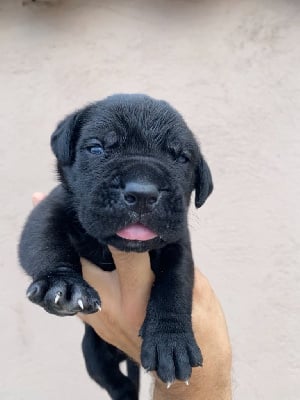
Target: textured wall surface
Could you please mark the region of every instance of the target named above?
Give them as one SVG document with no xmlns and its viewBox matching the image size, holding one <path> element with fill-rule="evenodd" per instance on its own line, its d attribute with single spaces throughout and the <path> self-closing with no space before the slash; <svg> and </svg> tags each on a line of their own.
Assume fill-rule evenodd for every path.
<svg viewBox="0 0 300 400">
<path fill-rule="evenodd" d="M 74 318 L 57 318 L 30 304 L 25 298 L 24 293 L 29 281 L 19 267 L 16 256 L 16 244 L 24 220 L 31 208 L 31 192 L 38 190 L 47 192 L 55 185 L 54 160 L 49 148 L 49 137 L 56 123 L 63 115 L 88 102 L 116 92 L 143 92 L 169 101 L 182 112 L 186 120 L 201 142 L 203 150 L 212 169 L 215 185 L 214 194 L 200 211 L 191 210 L 190 224 L 192 232 L 195 260 L 210 280 L 220 298 L 226 314 L 234 352 L 233 385 L 235 399 L 300 400 L 299 369 L 299 276 L 300 128 L 300 5 L 298 0 L 199 1 L 93 0 L 78 0 L 21 5 L 21 0 L 1 0 L 0 7 L 0 165 L 1 170 L 0 305 L 1 318 L 0 337 L 0 398 L 4 400 L 108 399 L 86 375 L 80 348 L 82 325 Z M 149 381 L 143 377 L 143 399 L 150 399 Z"/>
</svg>

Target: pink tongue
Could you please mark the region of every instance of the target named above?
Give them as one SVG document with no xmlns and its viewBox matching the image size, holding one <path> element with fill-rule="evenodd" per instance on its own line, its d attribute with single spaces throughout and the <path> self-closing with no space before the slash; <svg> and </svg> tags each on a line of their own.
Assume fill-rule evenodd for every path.
<svg viewBox="0 0 300 400">
<path fill-rule="evenodd" d="M 116 233 L 119 237 L 130 240 L 139 240 L 144 241 L 152 239 L 158 236 L 157 235 L 157 234 L 141 224 L 136 223 L 138 224 L 133 224 L 121 229 L 117 232 Z"/>
</svg>

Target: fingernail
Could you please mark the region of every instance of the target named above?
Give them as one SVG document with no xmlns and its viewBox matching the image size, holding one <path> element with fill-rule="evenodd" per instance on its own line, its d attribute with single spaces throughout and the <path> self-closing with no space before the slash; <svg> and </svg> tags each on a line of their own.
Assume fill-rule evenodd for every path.
<svg viewBox="0 0 300 400">
<path fill-rule="evenodd" d="M 32 196 L 32 199 L 33 205 L 36 205 L 45 198 L 45 195 L 41 192 L 34 192 Z"/>
</svg>

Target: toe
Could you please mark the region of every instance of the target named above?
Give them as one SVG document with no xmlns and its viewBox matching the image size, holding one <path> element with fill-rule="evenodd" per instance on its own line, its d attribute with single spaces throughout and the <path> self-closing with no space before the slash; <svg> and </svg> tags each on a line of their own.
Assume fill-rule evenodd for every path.
<svg viewBox="0 0 300 400">
<path fill-rule="evenodd" d="M 157 352 L 158 364 L 157 373 L 160 379 L 164 382 L 169 383 L 167 382 L 172 383 L 175 379 L 175 369 L 173 357 L 173 347 L 169 345 L 158 345 L 157 348 Z"/>
<path fill-rule="evenodd" d="M 157 356 L 156 347 L 154 343 L 153 344 L 148 342 L 146 341 L 148 340 L 144 340 L 142 344 L 141 357 L 141 362 L 143 367 L 148 371 L 152 371 L 156 369 L 157 361 Z"/>
<path fill-rule="evenodd" d="M 28 288 L 26 294 L 29 300 L 35 303 L 40 303 L 42 300 L 48 288 L 48 284 L 47 281 L 43 280 L 39 280 L 41 281 L 36 281 L 31 284 Z"/>
<path fill-rule="evenodd" d="M 174 352 L 174 358 L 176 374 L 176 379 L 184 381 L 186 381 L 190 378 L 192 370 L 191 369 L 189 358 L 188 354 L 185 347 L 181 347 L 183 348 L 177 348 Z"/>
<path fill-rule="evenodd" d="M 196 342 L 193 344 L 189 344 L 187 347 L 187 352 L 189 357 L 189 361 L 191 366 L 194 367 L 202 366 L 203 364 L 203 358 L 200 350 L 196 343 Z"/>
</svg>

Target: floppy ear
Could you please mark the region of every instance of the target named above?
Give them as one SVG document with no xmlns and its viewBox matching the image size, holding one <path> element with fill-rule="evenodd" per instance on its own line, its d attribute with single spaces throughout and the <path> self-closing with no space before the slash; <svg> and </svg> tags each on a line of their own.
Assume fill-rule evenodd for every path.
<svg viewBox="0 0 300 400">
<path fill-rule="evenodd" d="M 61 164 L 66 165 L 71 164 L 73 160 L 74 156 L 74 149 L 76 141 L 78 134 L 78 130 L 76 124 L 80 112 L 75 112 L 67 117 L 59 123 L 56 129 L 51 137 L 51 148 L 57 159 Z"/>
<path fill-rule="evenodd" d="M 208 197 L 211 193 L 213 189 L 213 185 L 211 173 L 209 168 L 206 162 L 202 156 L 200 156 L 200 161 L 196 169 L 195 188 L 196 193 L 195 194 L 195 206 L 198 208 L 202 206 Z"/>
</svg>

